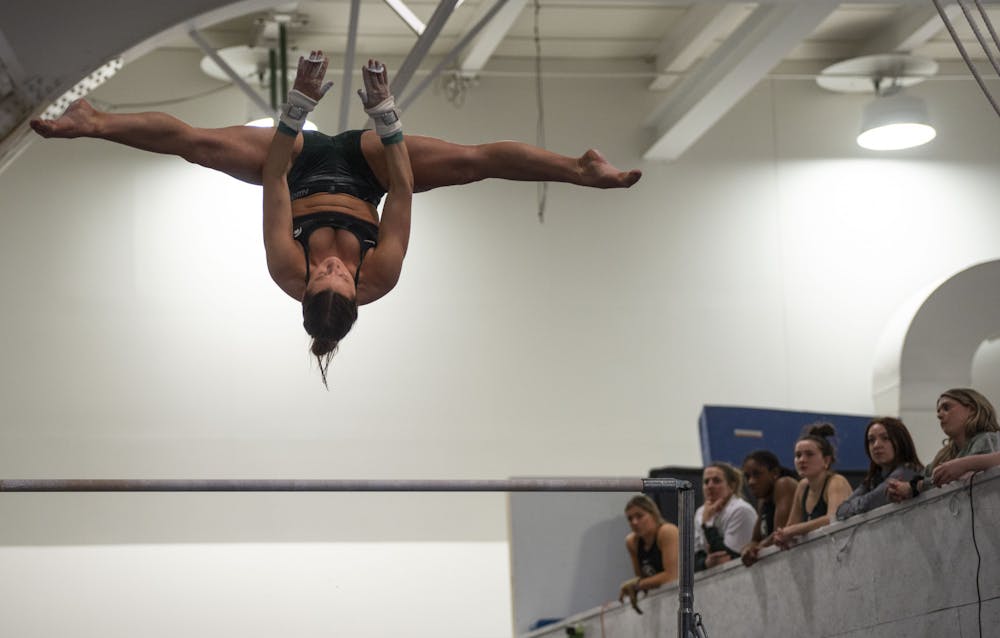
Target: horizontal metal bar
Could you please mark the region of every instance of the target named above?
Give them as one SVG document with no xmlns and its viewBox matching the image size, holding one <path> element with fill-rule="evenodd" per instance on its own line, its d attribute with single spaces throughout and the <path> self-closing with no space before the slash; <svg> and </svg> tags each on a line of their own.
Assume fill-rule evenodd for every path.
<svg viewBox="0 0 1000 638">
<path fill-rule="evenodd" d="M 689 481 L 665 478 L 524 478 L 501 480 L 320 480 L 298 479 L 280 480 L 258 479 L 14 479 L 0 480 L 0 492 L 644 492 L 678 491 L 692 488 Z"/>
</svg>

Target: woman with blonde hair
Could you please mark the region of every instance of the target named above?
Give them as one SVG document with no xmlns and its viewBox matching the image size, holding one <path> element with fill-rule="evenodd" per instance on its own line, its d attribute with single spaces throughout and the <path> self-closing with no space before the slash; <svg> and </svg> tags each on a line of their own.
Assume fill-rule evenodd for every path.
<svg viewBox="0 0 1000 638">
<path fill-rule="evenodd" d="M 640 494 L 631 498 L 624 509 L 631 531 L 626 537 L 626 547 L 630 556 L 635 577 L 624 582 L 620 589 L 619 602 L 628 597 L 634 609 L 640 613 L 637 604 L 638 593 L 657 588 L 678 578 L 679 546 L 679 530 L 676 526 L 664 520 L 657 505 L 650 497 Z"/>
<path fill-rule="evenodd" d="M 741 471 L 728 463 L 716 461 L 706 466 L 703 472 L 703 486 L 704 504 L 695 511 L 694 547 L 695 551 L 695 571 L 708 569 L 740 557 L 740 551 L 750 542 L 757 519 L 757 511 L 742 498 L 743 490 L 743 476 Z"/>
<path fill-rule="evenodd" d="M 937 418 L 946 437 L 942 448 L 925 468 L 922 476 L 915 477 L 908 482 L 892 480 L 888 488 L 890 499 L 896 502 L 912 498 L 932 486 L 932 478 L 935 468 L 953 460 L 970 456 L 1000 452 L 1000 430 L 995 409 L 986 397 L 972 388 L 953 388 L 942 393 L 937 400 Z"/>
</svg>

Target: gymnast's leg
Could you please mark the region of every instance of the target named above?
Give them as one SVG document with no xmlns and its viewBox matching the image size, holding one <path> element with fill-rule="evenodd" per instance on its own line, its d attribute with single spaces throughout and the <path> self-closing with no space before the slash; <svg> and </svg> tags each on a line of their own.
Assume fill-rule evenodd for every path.
<svg viewBox="0 0 1000 638">
<path fill-rule="evenodd" d="M 31 120 L 31 127 L 45 138 L 65 138 L 88 137 L 108 140 L 142 150 L 179 156 L 190 162 L 219 171 L 246 182 L 260 184 L 261 169 L 274 131 L 269 129 L 241 126 L 213 129 L 195 128 L 165 113 L 109 113 L 96 110 L 86 100 L 80 99 L 72 103 L 65 113 L 55 120 Z M 425 191 L 440 187 L 465 184 L 491 178 L 525 181 L 554 181 L 600 188 L 628 188 L 640 179 L 641 170 L 621 171 L 609 163 L 598 151 L 591 149 L 579 158 L 564 156 L 525 143 L 506 141 L 475 145 L 459 145 L 435 138 L 408 134 L 407 144 L 414 173 L 415 191 Z M 372 130 L 362 136 L 362 153 L 384 186 L 387 178 L 382 145 Z M 301 149 L 301 136 L 293 152 L 293 158 Z"/>
<path fill-rule="evenodd" d="M 475 145 L 459 145 L 435 138 L 408 134 L 406 139 L 414 175 L 415 191 L 425 191 L 440 187 L 465 184 L 491 178 L 525 181 L 547 181 L 567 183 L 598 188 L 628 188 L 641 178 L 640 170 L 621 171 L 609 163 L 598 151 L 591 149 L 579 158 L 564 156 L 521 142 L 506 141 Z M 362 138 L 362 151 L 377 177 L 385 184 L 386 172 L 381 145 L 374 133 L 365 133 Z"/>
<path fill-rule="evenodd" d="M 96 110 L 86 100 L 80 99 L 73 102 L 62 116 L 53 120 L 34 119 L 29 123 L 35 131 L 45 138 L 66 138 L 89 137 L 107 140 L 145 151 L 179 156 L 190 162 L 219 171 L 246 182 L 261 184 L 261 168 L 274 132 L 269 129 L 241 126 L 212 129 L 195 128 L 167 114 L 156 112 L 134 113 L 109 113 Z M 297 143 L 296 153 L 301 147 L 301 138 Z"/>
</svg>

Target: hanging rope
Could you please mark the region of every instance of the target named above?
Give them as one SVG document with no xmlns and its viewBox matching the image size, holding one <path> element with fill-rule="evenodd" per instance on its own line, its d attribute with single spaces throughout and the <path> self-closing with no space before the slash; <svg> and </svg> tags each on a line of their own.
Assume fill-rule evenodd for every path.
<svg viewBox="0 0 1000 638">
<path fill-rule="evenodd" d="M 543 91 L 542 86 L 541 52 L 539 18 L 540 8 L 540 0 L 534 0 L 534 31 L 537 110 L 538 115 L 536 129 L 536 145 L 542 148 L 546 148 L 545 139 Z M 539 223 L 544 223 L 544 216 L 547 196 L 548 182 L 537 182 L 538 217 Z"/>
<path fill-rule="evenodd" d="M 988 88 L 975 65 L 971 59 L 953 25 L 942 5 L 940 0 L 933 0 L 935 6 L 940 16 L 967 66 L 970 70 L 981 89 L 998 116 L 1000 116 L 1000 106 Z M 963 4 L 959 2 L 960 6 Z M 966 8 L 962 6 L 963 10 Z"/>
<path fill-rule="evenodd" d="M 984 22 L 988 29 L 997 48 L 1000 49 L 1000 40 L 988 15 L 981 1 L 979 0 L 974 0 L 977 6 Z"/>
<path fill-rule="evenodd" d="M 979 27 L 966 2 L 959 1 L 959 4 L 976 38 L 996 72 L 1000 76 L 1000 61 L 991 49 L 990 44 L 984 37 Z M 981 14 L 987 24 L 991 24 L 984 9 L 981 9 Z M 991 32 L 993 31 L 991 26 Z"/>
</svg>

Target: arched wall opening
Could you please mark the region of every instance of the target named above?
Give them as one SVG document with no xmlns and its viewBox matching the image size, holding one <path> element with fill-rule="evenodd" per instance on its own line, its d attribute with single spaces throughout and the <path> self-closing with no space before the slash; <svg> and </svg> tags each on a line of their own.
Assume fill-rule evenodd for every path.
<svg viewBox="0 0 1000 638">
<path fill-rule="evenodd" d="M 935 401 L 941 392 L 951 387 L 974 387 L 996 403 L 1000 395 L 1000 261 L 994 260 L 974 265 L 924 290 L 902 307 L 884 331 L 875 364 L 873 391 L 875 411 L 880 414 L 897 414 L 908 425 L 923 460 L 929 460 L 939 447 L 942 437 L 935 418 Z"/>
</svg>

